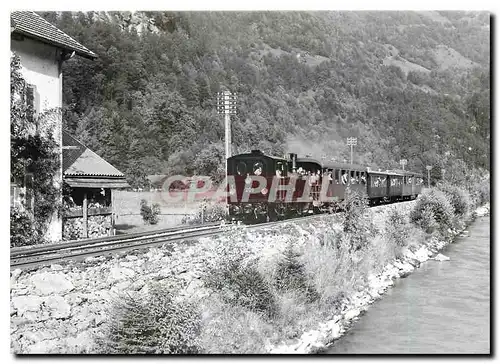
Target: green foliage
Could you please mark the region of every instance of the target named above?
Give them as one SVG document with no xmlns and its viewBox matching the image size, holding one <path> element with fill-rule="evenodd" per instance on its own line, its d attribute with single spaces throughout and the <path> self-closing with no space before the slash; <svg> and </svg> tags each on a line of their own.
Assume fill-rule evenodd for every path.
<svg viewBox="0 0 500 364">
<path fill-rule="evenodd" d="M 132 296 L 124 295 L 114 301 L 110 311 L 110 315 L 104 336 L 98 340 L 100 345 L 99 352 L 109 354 L 198 354 L 200 350 L 197 340 L 200 330 L 200 314 L 192 304 L 175 300 L 172 292 L 167 288 L 160 286 L 152 286 L 146 296 Z"/>
<path fill-rule="evenodd" d="M 158 215 L 161 213 L 160 205 L 157 203 L 153 204 L 151 207 L 148 205 L 146 200 L 142 199 L 140 203 L 141 208 L 140 209 L 140 213 L 145 223 L 148 224 L 154 225 L 158 223 L 159 219 Z"/>
<path fill-rule="evenodd" d="M 38 240 L 37 238 L 37 234 L 33 226 L 33 222 L 31 216 L 27 212 L 15 207 L 11 207 L 10 212 L 10 229 L 11 235 L 10 242 L 10 246 L 13 247 L 32 245 L 36 244 Z"/>
<path fill-rule="evenodd" d="M 253 260 L 246 259 L 246 254 L 237 246 L 227 248 L 209 265 L 207 274 L 203 277 L 205 286 L 219 292 L 224 302 L 234 305 L 239 305 L 257 313 L 263 314 L 270 318 L 275 317 L 278 311 L 278 306 L 274 295 L 270 286 L 257 269 L 257 263 Z"/>
<path fill-rule="evenodd" d="M 454 214 L 460 216 L 464 216 L 468 214 L 471 203 L 468 193 L 464 190 L 459 187 L 448 184 L 440 184 L 438 186 L 439 190 L 445 193 L 453 208 Z"/>
<path fill-rule="evenodd" d="M 274 278 L 274 283 L 277 289 L 280 291 L 294 290 L 305 294 L 309 302 L 316 301 L 319 297 L 319 296 L 315 288 L 308 283 L 307 277 L 305 272 L 304 265 L 300 260 L 301 254 L 295 251 L 293 246 L 290 242 L 285 250 L 277 264 L 276 274 Z"/>
<path fill-rule="evenodd" d="M 444 233 L 448 228 L 452 228 L 453 220 L 453 208 L 444 193 L 436 189 L 427 189 L 424 193 L 419 196 L 414 207 L 410 213 L 410 221 L 424 230 L 424 231 L 431 232 L 438 227 Z"/>
</svg>

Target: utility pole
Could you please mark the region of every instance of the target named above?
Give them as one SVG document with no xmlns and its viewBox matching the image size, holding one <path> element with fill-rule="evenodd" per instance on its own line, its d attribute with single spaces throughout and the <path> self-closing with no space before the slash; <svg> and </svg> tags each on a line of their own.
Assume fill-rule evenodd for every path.
<svg viewBox="0 0 500 364">
<path fill-rule="evenodd" d="M 217 112 L 224 115 L 225 127 L 225 152 L 226 156 L 225 169 L 226 184 L 227 182 L 227 176 L 228 158 L 230 158 L 232 154 L 231 131 L 231 115 L 235 115 L 237 112 L 236 104 L 237 96 L 233 93 L 227 90 L 218 92 L 217 97 Z M 226 207 L 227 205 L 227 198 L 226 200 Z"/>
<path fill-rule="evenodd" d="M 426 167 L 428 175 L 428 188 L 430 188 L 430 171 L 432 170 L 432 166 L 428 165 Z"/>
<path fill-rule="evenodd" d="M 405 159 L 401 159 L 399 163 L 400 163 L 404 172 L 405 169 L 405 165 L 407 164 L 407 160 Z"/>
<path fill-rule="evenodd" d="M 237 105 L 236 107 L 237 96 L 233 93 L 227 90 L 218 93 L 217 100 L 217 109 L 218 113 L 224 115 L 225 125 L 225 144 L 226 160 L 231 157 L 232 151 L 231 144 L 232 146 L 231 137 L 231 120 L 230 116 L 237 114 Z"/>
<path fill-rule="evenodd" d="M 353 146 L 357 145 L 357 138 L 353 137 L 349 137 L 351 138 L 347 138 L 347 145 L 351 147 L 351 157 L 350 164 L 353 164 Z"/>
</svg>

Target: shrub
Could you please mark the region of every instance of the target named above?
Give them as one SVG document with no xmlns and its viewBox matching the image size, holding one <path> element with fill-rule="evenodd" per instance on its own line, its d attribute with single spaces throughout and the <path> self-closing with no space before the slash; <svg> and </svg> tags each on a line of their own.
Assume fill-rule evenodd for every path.
<svg viewBox="0 0 500 364">
<path fill-rule="evenodd" d="M 154 225 L 158 223 L 159 219 L 158 215 L 161 213 L 160 205 L 156 203 L 152 205 L 152 207 L 148 206 L 146 200 L 142 199 L 140 205 L 141 206 L 140 213 L 142 217 L 144 222 L 148 224 Z"/>
<path fill-rule="evenodd" d="M 489 201 L 490 201 L 490 180 L 491 179 L 487 178 L 482 180 L 475 183 L 472 187 L 474 198 L 476 205 L 481 205 Z"/>
<path fill-rule="evenodd" d="M 189 225 L 211 222 L 223 221 L 226 217 L 226 209 L 224 204 L 216 204 L 209 206 L 202 206 L 195 216 L 186 218 L 185 217 L 182 221 L 183 224 L 191 224 Z"/>
<path fill-rule="evenodd" d="M 410 213 L 410 221 L 424 230 L 428 232 L 432 232 L 437 227 L 443 232 L 452 227 L 453 219 L 453 208 L 443 192 L 436 189 L 429 189 L 422 193 L 418 198 L 414 207 Z"/>
<path fill-rule="evenodd" d="M 340 205 L 340 209 L 344 211 L 342 224 L 344 235 L 348 236 L 350 240 L 350 250 L 353 251 L 359 250 L 367 246 L 369 237 L 376 235 L 376 229 L 371 219 L 366 216 L 368 205 L 368 200 L 365 195 L 358 194 L 348 189 L 346 192 L 345 198 Z"/>
<path fill-rule="evenodd" d="M 460 216 L 464 216 L 468 214 L 469 210 L 469 206 L 471 205 L 471 201 L 467 192 L 459 187 L 448 184 L 441 184 L 438 189 L 445 193 L 449 200 L 453 208 L 455 214 Z"/>
<path fill-rule="evenodd" d="M 255 259 L 247 259 L 245 252 L 240 249 L 239 245 L 236 244 L 220 251 L 220 254 L 216 258 L 207 268 L 207 273 L 203 276 L 205 286 L 221 293 L 223 301 L 230 304 L 236 304 L 244 307 L 256 312 L 264 314 L 270 317 L 274 317 L 277 312 L 277 303 L 269 284 L 260 273 L 257 268 L 257 264 Z"/>
<path fill-rule="evenodd" d="M 308 283 L 304 268 L 304 264 L 299 260 L 301 254 L 293 250 L 293 244 L 289 243 L 278 261 L 276 273 L 274 281 L 276 288 L 280 291 L 294 290 L 296 291 L 305 293 L 308 301 L 312 302 L 318 299 L 319 296 L 315 288 Z"/>
<path fill-rule="evenodd" d="M 356 279 L 352 257 L 350 240 L 345 235 L 338 241 L 333 235 L 329 234 L 325 238 L 333 240 L 331 243 L 326 241 L 322 244 L 311 244 L 304 252 L 303 258 L 305 271 L 308 276 L 312 277 L 316 291 L 321 295 L 320 300 L 324 303 L 335 306 L 346 293 L 352 290 L 355 286 Z"/>
<path fill-rule="evenodd" d="M 202 327 L 200 337 L 201 346 L 206 354 L 265 354 L 268 339 L 275 331 L 274 327 L 269 322 L 266 317 L 258 313 L 248 310 L 241 306 L 225 303 L 222 299 L 219 294 L 212 294 L 202 301 L 203 312 Z"/>
<path fill-rule="evenodd" d="M 385 229 L 386 233 L 386 238 L 390 241 L 395 243 L 397 247 L 405 247 L 407 244 L 409 236 L 411 226 L 409 224 L 406 216 L 396 208 L 395 208 L 390 211 L 387 221 Z"/>
<path fill-rule="evenodd" d="M 201 316 L 191 303 L 174 301 L 172 291 L 162 286 L 156 285 L 151 287 L 145 297 L 135 296 L 124 296 L 114 301 L 110 309 L 110 317 L 103 336 L 97 340 L 103 353 L 116 354 L 197 354 L 200 350 L 197 340 L 200 330 Z"/>
<path fill-rule="evenodd" d="M 10 241 L 10 246 L 15 247 L 33 245 L 37 243 L 36 232 L 34 228 L 33 221 L 29 214 L 27 212 L 16 207 L 11 207 L 10 212 L 10 232 L 11 236 Z"/>
</svg>

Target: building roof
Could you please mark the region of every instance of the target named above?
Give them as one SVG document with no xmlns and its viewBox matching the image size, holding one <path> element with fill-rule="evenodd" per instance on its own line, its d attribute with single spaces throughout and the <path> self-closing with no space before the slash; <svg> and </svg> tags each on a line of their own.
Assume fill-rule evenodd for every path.
<svg viewBox="0 0 500 364">
<path fill-rule="evenodd" d="M 152 185 L 163 185 L 163 184 L 168 177 L 168 175 L 147 175 L 146 177 Z"/>
<path fill-rule="evenodd" d="M 108 177 L 125 178 L 123 173 L 121 172 L 69 134 L 69 133 L 63 130 L 63 171 L 64 177 Z"/>
<path fill-rule="evenodd" d="M 42 42 L 53 45 L 59 48 L 66 50 L 73 51 L 80 56 L 91 59 L 97 58 L 96 54 L 85 47 L 68 35 L 44 19 L 33 11 L 13 11 L 11 14 L 11 31 Z"/>
</svg>

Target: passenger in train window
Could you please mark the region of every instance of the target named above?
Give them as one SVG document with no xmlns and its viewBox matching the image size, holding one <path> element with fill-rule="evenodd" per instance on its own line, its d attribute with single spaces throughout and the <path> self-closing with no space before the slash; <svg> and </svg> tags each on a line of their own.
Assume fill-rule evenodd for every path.
<svg viewBox="0 0 500 364">
<path fill-rule="evenodd" d="M 346 185 L 348 181 L 348 177 L 347 172 L 344 171 L 344 174 L 342 176 L 342 184 Z"/>
</svg>

